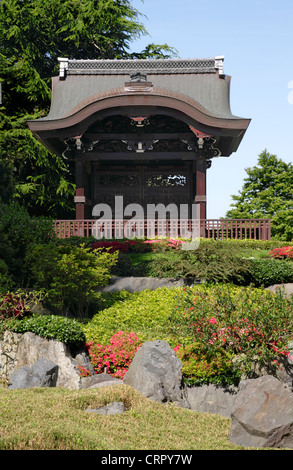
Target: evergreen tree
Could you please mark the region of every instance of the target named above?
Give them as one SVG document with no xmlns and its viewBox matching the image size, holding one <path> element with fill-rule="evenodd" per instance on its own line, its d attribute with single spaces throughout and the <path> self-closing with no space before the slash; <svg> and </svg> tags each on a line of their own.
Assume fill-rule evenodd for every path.
<svg viewBox="0 0 293 470">
<path fill-rule="evenodd" d="M 11 165 L 11 164 L 4 161 L 0 161 L 0 205 L 3 201 L 3 203 L 10 203 L 12 199 L 14 193 L 15 187 L 14 189 L 13 173 L 13 169 Z"/>
<path fill-rule="evenodd" d="M 150 44 L 142 53 L 133 54 L 129 52 L 130 43 L 141 35 L 147 33 L 144 27 L 139 21 L 140 13 L 126 0 L 0 0 L 0 63 L 2 91 L 2 98 L 0 130 L 0 158 L 11 163 L 14 169 L 15 197 L 34 215 L 50 215 L 56 218 L 69 217 L 74 213 L 73 195 L 75 189 L 73 171 L 61 158 L 48 152 L 32 135 L 26 124 L 27 120 L 46 116 L 49 110 L 51 94 L 51 77 L 58 74 L 58 57 L 67 57 L 71 59 L 86 59 L 148 57 L 169 57 L 177 53 L 169 46 Z"/>
<path fill-rule="evenodd" d="M 247 177 L 239 194 L 232 196 L 234 202 L 231 206 L 232 208 L 227 212 L 226 217 L 237 219 L 242 218 L 271 218 L 272 236 L 287 241 L 293 240 L 293 164 L 285 162 L 265 150 L 259 156 L 257 165 L 251 168 L 246 168 Z"/>
</svg>

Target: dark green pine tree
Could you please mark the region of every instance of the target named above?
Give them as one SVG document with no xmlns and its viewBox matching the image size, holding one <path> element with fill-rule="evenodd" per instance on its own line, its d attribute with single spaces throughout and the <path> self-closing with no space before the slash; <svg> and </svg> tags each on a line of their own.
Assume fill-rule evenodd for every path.
<svg viewBox="0 0 293 470">
<path fill-rule="evenodd" d="M 139 20 L 140 13 L 126 0 L 0 0 L 0 62 L 2 93 L 0 132 L 0 159 L 11 163 L 14 169 L 15 199 L 25 206 L 32 215 L 47 215 L 55 218 L 72 217 L 74 212 L 73 197 L 75 189 L 73 169 L 57 156 L 50 153 L 33 137 L 25 122 L 29 119 L 34 119 L 46 116 L 49 110 L 51 93 L 51 77 L 58 74 L 58 57 L 67 57 L 73 59 L 85 59 L 148 57 L 168 57 L 176 55 L 175 51 L 167 45 L 148 45 L 142 53 L 133 54 L 129 52 L 130 43 L 147 32 Z"/>
</svg>

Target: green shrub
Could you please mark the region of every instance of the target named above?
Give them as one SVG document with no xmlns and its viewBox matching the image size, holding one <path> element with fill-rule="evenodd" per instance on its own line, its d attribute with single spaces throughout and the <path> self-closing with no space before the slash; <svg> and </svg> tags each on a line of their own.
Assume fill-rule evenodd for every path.
<svg viewBox="0 0 293 470">
<path fill-rule="evenodd" d="M 15 318 L 21 318 L 28 315 L 31 311 L 28 305 L 26 304 L 25 299 L 20 293 L 15 293 L 9 292 L 4 294 L 0 301 L 0 319 Z"/>
<path fill-rule="evenodd" d="M 276 293 L 263 289 L 258 289 L 250 287 L 238 287 L 231 285 L 214 285 L 213 287 L 203 286 L 199 288 L 185 289 L 178 298 L 176 307 L 168 319 L 171 333 L 178 340 L 177 353 L 183 362 L 183 370 L 186 380 L 197 384 L 210 382 L 219 383 L 238 383 L 242 374 L 248 375 L 253 372 L 256 361 L 261 367 L 270 367 L 271 374 L 278 365 L 279 357 L 286 357 L 288 352 L 287 345 L 293 334 L 293 301 L 288 299 L 281 291 Z"/>
<path fill-rule="evenodd" d="M 155 257 L 152 258 L 144 263 L 141 263 L 140 267 L 141 271 L 145 273 L 146 276 L 164 278 L 189 278 L 198 279 L 200 278 L 199 271 L 199 265 L 196 260 L 189 257 L 184 257 L 183 253 L 169 250 L 165 250 L 167 251 L 158 252 Z M 138 265 L 135 269 L 138 270 Z"/>
<path fill-rule="evenodd" d="M 85 345 L 85 336 L 81 326 L 76 320 L 70 319 L 62 316 L 50 315 L 34 315 L 28 318 L 24 318 L 15 323 L 11 327 L 12 331 L 19 333 L 31 332 L 46 339 L 52 339 L 64 343 L 71 349 L 78 349 Z"/>
<path fill-rule="evenodd" d="M 111 274 L 114 276 L 130 276 L 134 275 L 134 272 L 132 266 L 130 257 L 126 254 L 119 251 L 118 253 L 117 251 L 117 263 L 113 266 L 111 270 Z"/>
<path fill-rule="evenodd" d="M 129 261 L 126 254 L 124 264 L 125 269 L 121 270 L 122 275 L 127 275 L 127 269 L 130 275 L 137 273 L 144 276 L 157 277 L 185 278 L 191 280 L 203 280 L 210 283 L 222 282 L 243 285 L 267 286 L 277 283 L 292 282 L 292 264 L 283 262 L 276 264 L 269 256 L 269 250 L 273 242 L 242 240 L 217 241 L 210 239 L 201 241 L 198 248 L 194 250 L 185 250 L 170 248 L 167 244 L 163 244 L 156 253 L 141 255 L 141 261 L 132 255 L 132 266 L 126 266 Z M 255 251 L 257 257 L 253 260 Z M 160 242 L 156 246 L 161 246 Z"/>
<path fill-rule="evenodd" d="M 17 280 L 18 284 L 25 284 L 27 279 L 27 273 L 24 259 L 32 244 L 41 243 L 46 243 L 55 238 L 53 230 L 52 221 L 41 217 L 31 217 L 23 207 L 16 203 L 6 204 L 0 203 L 0 258 L 5 261 L 8 268 L 8 274 L 13 276 Z"/>
<path fill-rule="evenodd" d="M 288 245 L 288 242 L 276 239 L 266 240 L 242 239 L 221 239 L 217 240 L 211 239 L 201 239 L 200 242 L 202 244 L 206 244 L 210 245 L 219 244 L 228 246 L 233 248 L 234 246 L 238 250 L 246 249 L 263 250 L 271 250 L 278 247 L 282 247 Z"/>
<path fill-rule="evenodd" d="M 84 246 L 88 248 L 92 246 L 92 243 L 96 240 L 94 239 L 96 238 L 92 237 L 73 236 L 67 238 L 61 239 L 57 239 L 56 242 L 58 245 L 71 246 Z"/>
<path fill-rule="evenodd" d="M 165 277 L 201 279 L 207 282 L 243 282 L 248 272 L 249 263 L 238 254 L 237 247 L 212 241 L 201 243 L 198 248 L 194 250 L 167 250 L 162 254 L 153 259 L 149 264 L 146 270 L 149 275 L 161 277 Z"/>
<path fill-rule="evenodd" d="M 83 327 L 87 340 L 104 345 L 109 344 L 111 337 L 119 330 L 135 332 L 141 342 L 157 339 L 165 339 L 169 341 L 171 345 L 176 346 L 176 340 L 170 336 L 167 324 L 167 320 L 176 302 L 175 297 L 182 289 L 180 288 L 159 288 L 153 291 L 148 290 L 132 293 L 124 291 L 105 296 L 105 302 L 109 305 L 99 312 L 86 324 Z"/>
<path fill-rule="evenodd" d="M 0 274 L 7 274 L 8 272 L 8 268 L 6 262 L 2 259 L 0 259 Z"/>
<path fill-rule="evenodd" d="M 59 314 L 69 315 L 86 316 L 92 303 L 94 303 L 98 297 L 98 289 L 108 283 L 111 277 L 110 271 L 117 259 L 117 253 L 112 254 L 105 252 L 102 253 L 97 250 L 92 250 L 83 246 L 61 245 L 54 243 L 50 243 L 45 245 L 36 245 L 32 247 L 26 258 L 26 263 L 31 276 L 31 281 L 36 289 L 44 289 L 47 294 L 47 298 L 48 306 Z"/>
<path fill-rule="evenodd" d="M 0 259 L 0 292 L 4 293 L 14 287 L 15 283 L 13 280 L 12 275 L 9 274 L 8 269 L 7 263 L 2 259 Z"/>
<path fill-rule="evenodd" d="M 250 267 L 248 276 L 246 279 L 246 284 L 252 284 L 258 287 L 262 286 L 267 287 L 276 284 L 289 283 L 293 283 L 293 262 L 288 260 L 262 259 L 249 260 Z"/>
<path fill-rule="evenodd" d="M 31 316 L 32 308 L 35 305 L 40 301 L 41 295 L 39 292 L 31 291 L 26 291 L 18 290 L 13 292 L 7 291 L 0 296 L 0 335 L 1 339 L 5 330 L 9 328 L 15 323 L 19 322 L 22 318 L 26 317 Z"/>
<path fill-rule="evenodd" d="M 250 375 L 254 369 L 256 358 L 260 365 L 270 367 L 273 374 L 280 357 L 286 357 L 287 349 L 287 341 L 293 338 L 293 313 L 292 302 L 280 292 L 274 293 L 262 288 L 242 287 L 229 284 L 217 284 L 211 285 L 201 284 L 187 288 L 159 288 L 153 291 L 145 290 L 134 294 L 124 291 L 105 296 L 105 306 L 109 305 L 93 317 L 83 328 L 87 341 L 104 346 L 108 345 L 112 336 L 119 330 L 132 331 L 142 343 L 158 339 L 165 340 L 177 351 L 178 357 L 182 360 L 184 379 L 189 384 L 213 383 L 217 384 L 238 383 L 243 374 Z"/>
<path fill-rule="evenodd" d="M 188 385 L 199 385 L 211 383 L 218 385 L 231 385 L 238 384 L 242 374 L 241 369 L 233 367 L 232 358 L 223 348 L 218 348 L 216 351 L 206 350 L 202 344 L 195 342 L 175 349 L 178 357 L 182 363 L 182 371 L 184 382 Z"/>
</svg>

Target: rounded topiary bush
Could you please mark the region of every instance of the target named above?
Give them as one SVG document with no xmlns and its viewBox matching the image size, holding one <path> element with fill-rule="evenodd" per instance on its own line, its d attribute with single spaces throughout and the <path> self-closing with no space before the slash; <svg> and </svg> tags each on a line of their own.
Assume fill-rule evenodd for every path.
<svg viewBox="0 0 293 470">
<path fill-rule="evenodd" d="M 28 318 L 23 318 L 11 326 L 11 330 L 17 333 L 31 332 L 44 338 L 59 341 L 65 344 L 72 349 L 77 349 L 85 345 L 85 336 L 81 325 L 75 320 L 60 316 L 52 315 L 34 315 Z"/>
</svg>

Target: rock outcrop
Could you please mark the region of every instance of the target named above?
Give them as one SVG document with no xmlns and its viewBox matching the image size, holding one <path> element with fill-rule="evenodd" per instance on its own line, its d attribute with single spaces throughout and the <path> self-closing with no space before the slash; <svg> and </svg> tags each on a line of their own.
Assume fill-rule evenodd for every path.
<svg viewBox="0 0 293 470">
<path fill-rule="evenodd" d="M 132 361 L 129 368 L 124 377 L 123 382 L 133 387 L 149 399 L 163 403 L 167 403 L 171 402 L 179 406 L 190 408 L 187 396 L 187 391 L 184 385 L 181 369 L 182 365 L 180 360 L 177 357 L 174 351 L 166 341 L 161 340 L 157 340 L 152 342 L 146 342 L 139 348 Z"/>
<path fill-rule="evenodd" d="M 240 388 L 235 401 L 231 416 L 232 420 L 230 439 L 233 443 L 246 447 L 254 447 L 293 448 L 293 395 L 291 389 L 275 377 L 267 375 L 256 379 L 251 379 L 245 380 L 240 383 Z"/>
<path fill-rule="evenodd" d="M 3 339 L 0 343 L 0 377 L 3 382 L 9 382 L 10 378 L 15 371 L 21 367 L 30 367 L 36 363 L 39 359 L 47 359 L 58 365 L 58 374 L 56 386 L 61 386 L 70 389 L 76 389 L 81 388 L 81 381 L 79 365 L 93 370 L 88 357 L 84 351 L 73 357 L 69 349 L 64 343 L 53 340 L 45 339 L 33 333 L 29 332 L 22 334 L 6 331 Z"/>
<path fill-rule="evenodd" d="M 17 389 L 29 388 L 36 387 L 56 387 L 58 374 L 58 365 L 51 361 L 45 358 L 41 358 L 36 361 L 31 367 L 25 366 L 20 367 L 14 372 L 12 374 L 9 381 L 8 388 Z"/>
</svg>

